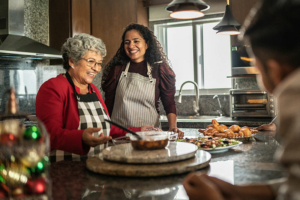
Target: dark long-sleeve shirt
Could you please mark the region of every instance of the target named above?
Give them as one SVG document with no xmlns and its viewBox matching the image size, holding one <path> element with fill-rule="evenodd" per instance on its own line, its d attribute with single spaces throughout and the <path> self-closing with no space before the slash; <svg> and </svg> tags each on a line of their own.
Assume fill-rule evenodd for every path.
<svg viewBox="0 0 300 200">
<path fill-rule="evenodd" d="M 167 64 L 161 63 L 153 67 L 152 72 L 152 77 L 156 79 L 155 92 L 155 104 L 157 112 L 159 113 L 159 98 L 161 98 L 162 103 L 165 110 L 167 114 L 172 113 L 176 114 L 176 106 L 175 102 L 174 97 L 176 91 L 175 84 L 175 74 L 171 68 Z M 115 97 L 116 90 L 119 80 L 122 71 L 125 71 L 126 65 L 117 65 L 112 68 L 109 73 L 106 79 L 106 83 L 102 87 L 105 93 L 105 103 L 107 107 L 109 113 L 111 116 L 113 108 Z M 146 61 L 141 61 L 143 62 L 137 63 L 131 62 L 128 72 L 137 73 L 143 76 L 148 77 L 147 72 L 147 65 Z"/>
</svg>

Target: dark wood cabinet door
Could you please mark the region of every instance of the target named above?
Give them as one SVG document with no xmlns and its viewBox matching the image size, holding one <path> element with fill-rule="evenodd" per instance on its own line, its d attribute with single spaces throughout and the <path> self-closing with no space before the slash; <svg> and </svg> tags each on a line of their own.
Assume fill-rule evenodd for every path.
<svg viewBox="0 0 300 200">
<path fill-rule="evenodd" d="M 121 43 L 121 37 L 125 27 L 129 24 L 137 22 L 137 0 L 91 0 L 92 18 L 92 36 L 98 37 L 102 39 L 106 45 L 107 55 L 104 60 L 104 63 L 107 63 L 115 54 Z"/>
<path fill-rule="evenodd" d="M 257 3 L 261 1 L 262 0 L 230 0 L 230 5 L 232 12 L 232 13 L 237 21 L 241 24 L 243 24 L 245 20 L 253 6 L 257 5 L 255 4 Z"/>
<path fill-rule="evenodd" d="M 66 40 L 68 38 L 71 36 L 71 31 L 70 31 L 72 26 L 71 21 L 71 11 L 70 9 L 71 5 L 71 1 L 67 0 L 52 0 L 50 1 L 49 2 L 49 32 L 50 46 L 56 49 L 60 50 L 62 45 Z"/>
<path fill-rule="evenodd" d="M 262 0 L 230 0 L 230 5 L 232 13 L 236 20 L 237 20 L 242 26 L 250 11 L 257 3 L 261 1 Z M 238 40 L 238 37 L 234 35 L 235 36 L 231 36 L 231 45 L 233 46 L 240 45 L 242 42 Z"/>
<path fill-rule="evenodd" d="M 91 19 L 90 0 L 72 0 L 72 36 L 73 36 L 80 33 L 84 33 L 91 34 Z"/>
</svg>

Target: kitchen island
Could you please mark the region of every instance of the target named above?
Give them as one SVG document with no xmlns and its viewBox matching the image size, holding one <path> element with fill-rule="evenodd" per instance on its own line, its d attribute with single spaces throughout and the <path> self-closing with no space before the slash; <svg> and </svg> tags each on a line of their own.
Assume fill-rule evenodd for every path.
<svg viewBox="0 0 300 200">
<path fill-rule="evenodd" d="M 51 164 L 50 169 L 50 175 L 52 183 L 52 195 L 54 200 L 58 200 L 70 199 L 74 200 L 79 199 L 97 199 L 109 200 L 136 199 L 167 200 L 171 199 L 184 200 L 188 199 L 184 189 L 181 183 L 187 174 L 149 178 L 119 177 L 97 174 L 89 171 L 85 166 L 85 162 L 79 162 L 64 161 Z M 199 171 L 219 178 L 235 184 L 242 184 L 262 182 L 273 179 L 282 178 L 285 174 L 281 167 L 277 165 L 273 158 L 274 153 L 279 144 L 274 137 L 274 132 L 270 131 L 258 132 L 254 139 L 224 153 L 212 154 L 212 158 L 209 166 Z M 197 129 L 182 129 L 186 136 L 193 137 L 198 135 Z"/>
</svg>

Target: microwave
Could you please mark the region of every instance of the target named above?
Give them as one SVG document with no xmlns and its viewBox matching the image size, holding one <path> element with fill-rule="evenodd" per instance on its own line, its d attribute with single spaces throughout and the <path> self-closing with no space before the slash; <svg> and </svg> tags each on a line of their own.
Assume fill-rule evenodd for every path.
<svg viewBox="0 0 300 200">
<path fill-rule="evenodd" d="M 275 117 L 276 113 L 275 99 L 274 96 L 264 91 L 263 91 L 256 89 L 231 89 L 230 92 L 230 115 L 232 118 L 247 117 Z"/>
<path fill-rule="evenodd" d="M 236 46 L 232 46 L 231 49 L 231 56 L 232 72 L 232 76 L 237 76 L 253 74 L 258 74 L 259 72 L 257 68 L 252 66 L 251 65 L 251 60 L 252 58 L 248 55 L 247 50 L 247 46 L 245 45 L 238 45 Z"/>
</svg>

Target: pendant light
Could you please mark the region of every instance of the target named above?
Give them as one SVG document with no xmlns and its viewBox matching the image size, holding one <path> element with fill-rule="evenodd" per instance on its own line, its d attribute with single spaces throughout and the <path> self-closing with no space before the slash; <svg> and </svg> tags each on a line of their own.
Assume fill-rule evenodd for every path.
<svg viewBox="0 0 300 200">
<path fill-rule="evenodd" d="M 232 14 L 229 4 L 229 0 L 227 0 L 227 3 L 225 13 L 222 19 L 222 20 L 212 29 L 217 30 L 217 34 L 222 35 L 236 35 L 240 34 L 240 31 L 237 29 L 239 29 L 241 25 L 237 22 Z"/>
<path fill-rule="evenodd" d="M 165 9 L 172 12 L 170 15 L 170 17 L 178 19 L 193 19 L 203 17 L 204 15 L 202 11 L 208 10 L 210 6 L 201 0 L 173 0 Z"/>
</svg>

